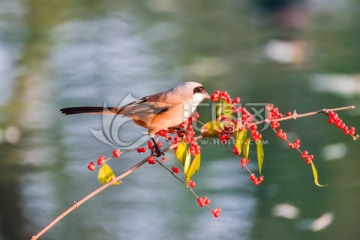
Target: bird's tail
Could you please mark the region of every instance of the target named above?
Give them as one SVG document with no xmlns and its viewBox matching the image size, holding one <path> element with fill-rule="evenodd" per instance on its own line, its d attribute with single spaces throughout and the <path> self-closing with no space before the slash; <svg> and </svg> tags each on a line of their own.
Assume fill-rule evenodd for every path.
<svg viewBox="0 0 360 240">
<path fill-rule="evenodd" d="M 60 112 L 65 115 L 80 114 L 86 113 L 93 114 L 120 114 L 122 108 L 110 107 L 91 107 L 85 106 L 87 107 L 74 107 L 64 108 L 60 109 Z"/>
</svg>

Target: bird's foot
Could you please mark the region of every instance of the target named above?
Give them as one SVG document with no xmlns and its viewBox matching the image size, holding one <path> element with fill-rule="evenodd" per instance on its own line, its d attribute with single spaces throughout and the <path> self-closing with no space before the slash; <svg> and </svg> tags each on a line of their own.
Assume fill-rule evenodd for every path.
<svg viewBox="0 0 360 240">
<path fill-rule="evenodd" d="M 164 155 L 164 153 L 163 153 L 154 139 L 155 138 L 151 138 L 154 144 L 154 149 L 152 151 L 153 154 L 156 154 L 156 157 L 161 157 L 159 156 Z"/>
</svg>

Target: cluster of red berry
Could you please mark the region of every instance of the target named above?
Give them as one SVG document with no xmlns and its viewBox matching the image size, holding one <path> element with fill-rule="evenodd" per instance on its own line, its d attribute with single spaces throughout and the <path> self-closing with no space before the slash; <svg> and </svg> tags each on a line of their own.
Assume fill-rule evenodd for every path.
<svg viewBox="0 0 360 240">
<path fill-rule="evenodd" d="M 338 115 L 338 114 L 332 111 L 328 111 L 327 114 L 329 118 L 328 119 L 328 123 L 333 125 L 337 127 L 338 128 L 342 129 L 345 135 L 350 135 L 355 139 L 359 138 L 357 137 L 355 131 L 355 127 L 348 127 L 342 120 Z"/>
<path fill-rule="evenodd" d="M 211 95 L 210 100 L 211 98 L 211 101 L 217 102 L 221 100 L 221 99 L 225 100 L 228 104 L 231 104 L 232 102 L 232 100 L 228 92 L 227 91 L 223 91 L 215 90 L 215 92 Z M 235 101 L 239 101 L 238 103 L 240 102 L 240 98 L 236 98 L 238 99 Z"/>
<path fill-rule="evenodd" d="M 247 125 L 255 121 L 254 120 L 254 119 L 252 114 L 244 107 L 240 107 L 237 111 L 240 113 L 241 117 L 239 120 L 244 124 Z"/>
<path fill-rule="evenodd" d="M 203 197 L 199 197 L 198 196 L 197 201 L 200 207 L 208 206 L 211 202 L 210 199 L 209 199 L 205 196 Z"/>
<path fill-rule="evenodd" d="M 305 158 L 306 164 L 311 164 L 312 161 L 314 157 L 313 155 L 308 153 L 308 151 L 303 151 L 301 156 L 304 160 Z"/>
<path fill-rule="evenodd" d="M 250 133 L 254 142 L 255 142 L 262 139 L 262 135 L 257 131 L 257 125 L 252 125 L 250 128 Z"/>
<path fill-rule="evenodd" d="M 245 158 L 241 158 L 240 161 L 241 167 L 244 168 L 249 162 L 250 164 L 250 160 Z"/>
<path fill-rule="evenodd" d="M 210 199 L 209 199 L 205 196 L 203 197 L 199 197 L 198 196 L 197 201 L 200 207 L 204 207 L 206 206 L 210 208 L 212 211 L 212 213 L 216 218 L 220 216 L 221 210 L 221 208 L 217 208 L 213 209 L 209 207 L 209 206 L 211 202 Z"/>
<path fill-rule="evenodd" d="M 288 141 L 288 145 L 290 148 L 294 148 L 299 149 L 300 147 L 300 140 L 299 139 L 295 139 L 293 143 L 289 142 Z"/>
<path fill-rule="evenodd" d="M 232 139 L 231 138 L 230 133 L 227 131 L 221 131 L 221 132 L 219 136 L 220 141 L 224 144 L 226 144 L 228 140 Z"/>
<path fill-rule="evenodd" d="M 251 174 L 249 179 L 252 181 L 253 181 L 254 185 L 256 186 L 263 182 L 264 178 L 263 176 L 256 177 L 255 174 L 251 173 L 253 174 Z"/>
<path fill-rule="evenodd" d="M 200 116 L 197 112 L 193 112 L 195 113 L 186 120 L 186 121 L 179 125 L 179 129 L 177 132 L 178 136 L 177 140 L 182 139 L 180 138 L 184 139 L 185 143 L 190 144 L 189 150 L 192 156 L 194 156 L 198 154 L 200 154 L 201 148 L 197 143 L 196 139 L 195 138 L 195 134 L 192 123 L 197 120 Z"/>
<path fill-rule="evenodd" d="M 300 148 L 300 143 L 301 143 L 299 139 L 295 139 L 293 143 L 287 139 L 287 135 L 285 131 L 284 130 L 279 128 L 280 127 L 280 123 L 273 119 L 278 119 L 283 117 L 285 116 L 281 113 L 280 113 L 278 108 L 274 108 L 274 104 L 270 104 L 266 106 L 267 111 L 268 109 L 268 114 L 267 118 L 271 121 L 270 124 L 271 128 L 276 132 L 276 136 L 287 142 L 289 147 L 296 150 L 303 155 L 300 156 L 305 160 L 306 164 L 311 164 L 312 160 L 313 161 L 314 157 L 313 155 L 308 153 L 308 151 L 301 151 Z M 293 113 L 287 111 L 286 116 L 289 117 L 293 115 Z"/>
<path fill-rule="evenodd" d="M 221 208 L 214 208 L 216 209 L 212 209 L 212 214 L 215 216 L 213 217 L 217 217 L 216 218 L 220 216 L 221 212 Z"/>
<path fill-rule="evenodd" d="M 142 153 L 146 152 L 147 149 L 144 147 L 139 147 L 137 150 L 138 153 Z"/>
<path fill-rule="evenodd" d="M 240 102 L 240 98 L 238 97 L 231 99 L 230 95 L 226 92 L 221 92 L 217 90 L 211 96 L 211 100 L 215 102 L 224 101 L 231 107 L 232 113 L 233 115 L 225 114 L 218 116 L 217 121 L 221 123 L 222 129 L 217 129 L 218 136 L 221 142 L 225 144 L 232 138 L 236 138 L 235 130 L 237 135 L 240 132 L 245 129 L 249 131 L 251 138 L 254 142 L 261 141 L 263 136 L 258 132 L 258 128 L 256 124 L 254 124 L 254 116 L 243 106 L 237 107 Z M 254 175 L 246 166 L 251 161 L 247 158 L 243 157 L 244 158 L 240 158 L 240 164 L 243 169 L 245 166 L 253 177 Z M 232 152 L 236 155 L 240 155 L 241 151 L 237 145 L 233 145 Z M 263 180 L 262 176 L 252 181 L 256 184 L 254 185 L 259 185 Z M 274 116 L 278 116 L 278 114 Z"/>
<path fill-rule="evenodd" d="M 188 187 L 193 188 L 197 187 L 196 186 L 196 183 L 194 181 L 190 180 L 189 180 L 187 184 L 188 184 Z"/>
</svg>

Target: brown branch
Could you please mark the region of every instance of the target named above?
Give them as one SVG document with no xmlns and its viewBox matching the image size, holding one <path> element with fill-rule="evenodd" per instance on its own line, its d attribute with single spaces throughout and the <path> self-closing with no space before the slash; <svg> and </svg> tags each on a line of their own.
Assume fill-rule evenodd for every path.
<svg viewBox="0 0 360 240">
<path fill-rule="evenodd" d="M 80 200 L 76 202 L 76 201 L 67 209 L 61 214 L 57 217 L 39 232 L 30 239 L 35 240 L 36 240 L 51 228 L 58 222 L 71 212 L 77 208 L 85 202 L 102 191 L 114 184 L 114 183 L 119 181 L 123 179 L 130 174 L 147 162 L 147 158 L 145 158 L 122 174 L 117 177 L 113 179 L 109 182 L 101 186 L 93 191 L 89 194 L 84 197 Z"/>
<path fill-rule="evenodd" d="M 346 110 L 355 109 L 355 106 L 348 106 L 344 107 L 329 109 L 322 109 L 317 111 L 301 114 L 297 114 L 295 111 L 292 115 L 276 119 L 270 119 L 272 120 L 267 119 L 249 124 L 249 126 L 253 125 L 257 125 L 269 122 L 275 121 L 280 122 L 278 121 L 283 121 L 293 119 L 295 120 L 299 118 L 307 117 L 315 115 L 321 113 L 327 113 L 330 111 L 341 111 Z"/>
</svg>

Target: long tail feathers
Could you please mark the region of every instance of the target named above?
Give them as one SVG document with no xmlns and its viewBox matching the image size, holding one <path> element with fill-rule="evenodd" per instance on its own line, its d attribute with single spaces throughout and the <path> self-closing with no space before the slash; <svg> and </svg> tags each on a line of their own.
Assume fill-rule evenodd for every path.
<svg viewBox="0 0 360 240">
<path fill-rule="evenodd" d="M 60 112 L 65 115 L 80 114 L 86 113 L 95 114 L 118 114 L 121 112 L 121 108 L 110 107 L 106 108 L 102 107 L 71 107 L 67 108 L 64 108 L 60 109 Z"/>
</svg>

